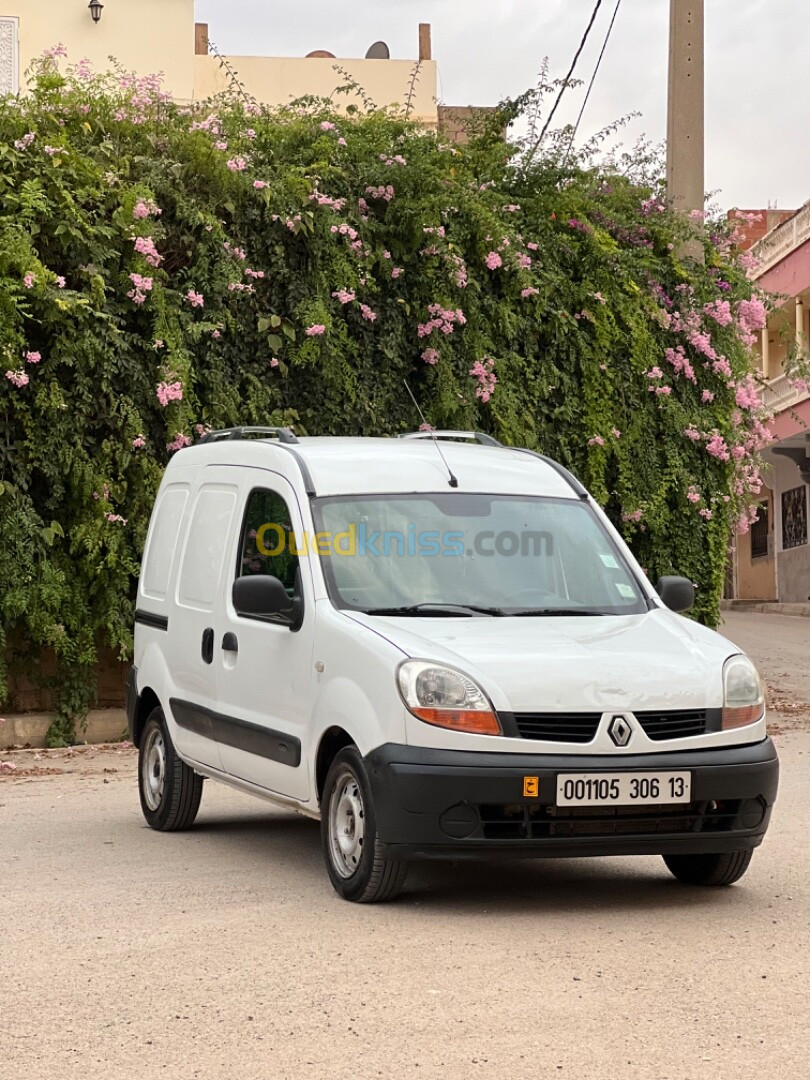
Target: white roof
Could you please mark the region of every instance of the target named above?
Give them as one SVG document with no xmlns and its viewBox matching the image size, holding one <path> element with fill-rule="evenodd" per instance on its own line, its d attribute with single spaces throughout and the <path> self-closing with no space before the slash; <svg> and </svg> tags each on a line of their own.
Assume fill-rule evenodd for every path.
<svg viewBox="0 0 810 1080">
<path fill-rule="evenodd" d="M 577 494 L 565 477 L 560 475 L 553 466 L 530 454 L 506 447 L 440 440 L 439 446 L 450 469 L 458 481 L 457 489 L 450 488 L 448 471 L 432 439 L 412 439 L 348 437 L 300 437 L 297 443 L 288 445 L 298 459 L 307 465 L 316 495 L 468 491 L 498 494 L 520 494 L 577 499 Z M 226 464 L 278 469 L 291 478 L 302 475 L 291 454 L 274 439 L 237 439 L 212 442 L 180 451 L 172 460 L 183 466 Z"/>
</svg>

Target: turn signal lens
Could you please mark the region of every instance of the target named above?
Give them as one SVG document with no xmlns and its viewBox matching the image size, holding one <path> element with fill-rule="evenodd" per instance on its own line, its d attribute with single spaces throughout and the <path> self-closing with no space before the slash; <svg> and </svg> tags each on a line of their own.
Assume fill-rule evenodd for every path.
<svg viewBox="0 0 810 1080">
<path fill-rule="evenodd" d="M 481 712 L 469 710 L 462 710 L 425 709 L 416 707 L 409 709 L 413 714 L 426 723 L 459 731 L 479 734 L 494 735 L 501 734 L 500 724 L 494 712 Z"/>
<path fill-rule="evenodd" d="M 727 730 L 745 726 L 756 722 L 760 720 L 763 714 L 764 709 L 762 703 L 757 705 L 737 707 L 727 707 L 722 710 L 722 729 Z"/>
<path fill-rule="evenodd" d="M 724 693 L 724 705 L 722 715 L 722 730 L 729 730 L 755 723 L 761 719 L 765 712 L 764 690 L 756 668 L 747 656 L 739 654 L 729 658 L 725 663 L 723 671 Z"/>
<path fill-rule="evenodd" d="M 501 735 L 501 727 L 496 714 L 486 694 L 477 683 L 461 671 L 425 661 L 409 660 L 401 665 L 398 672 L 399 690 L 405 704 L 412 714 L 424 722 L 453 730 L 476 734 Z"/>
</svg>

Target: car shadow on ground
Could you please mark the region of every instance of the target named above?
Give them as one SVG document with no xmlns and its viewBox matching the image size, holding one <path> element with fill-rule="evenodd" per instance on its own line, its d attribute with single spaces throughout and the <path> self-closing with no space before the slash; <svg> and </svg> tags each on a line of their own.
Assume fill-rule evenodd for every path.
<svg viewBox="0 0 810 1080">
<path fill-rule="evenodd" d="M 557 859 L 526 859 L 486 861 L 427 861 L 412 864 L 401 896 L 385 906 L 398 908 L 488 914 L 495 907 L 500 911 L 590 913 L 594 911 L 663 910 L 745 907 L 750 903 L 752 890 L 745 881 L 735 887 L 718 889 L 684 886 L 673 879 L 659 856 Z M 224 873 L 229 858 L 234 875 L 255 870 L 258 860 L 280 876 L 294 876 L 300 887 L 331 890 L 323 863 L 318 822 L 298 815 L 260 809 L 238 817 L 213 812 L 199 819 L 189 836 L 217 850 L 216 858 Z M 756 883 L 756 860 L 750 881 Z"/>
</svg>

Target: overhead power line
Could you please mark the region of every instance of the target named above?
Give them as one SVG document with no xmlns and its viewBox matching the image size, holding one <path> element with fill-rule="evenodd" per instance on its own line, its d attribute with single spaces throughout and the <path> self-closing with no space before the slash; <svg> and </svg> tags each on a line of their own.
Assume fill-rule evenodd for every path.
<svg viewBox="0 0 810 1080">
<path fill-rule="evenodd" d="M 563 164 L 567 163 L 585 110 L 587 105 L 613 30 L 622 0 L 617 0 L 615 8 L 592 76 L 581 108 L 576 122 L 573 129 Z"/>
<path fill-rule="evenodd" d="M 563 81 L 558 95 L 540 134 L 537 145 L 541 143 L 550 125 L 572 76 L 580 56 L 586 44 L 602 3 L 602 0 L 597 0 L 589 22 L 572 62 L 568 72 Z"/>
</svg>

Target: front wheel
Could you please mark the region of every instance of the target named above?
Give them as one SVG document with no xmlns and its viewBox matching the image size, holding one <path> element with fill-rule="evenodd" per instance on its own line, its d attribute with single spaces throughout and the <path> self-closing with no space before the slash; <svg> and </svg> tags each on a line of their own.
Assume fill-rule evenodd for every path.
<svg viewBox="0 0 810 1080">
<path fill-rule="evenodd" d="M 720 854 L 663 855 L 663 859 L 667 867 L 677 880 L 686 884 L 708 886 L 729 886 L 739 880 L 746 871 L 751 861 L 753 852 L 749 850 Z"/>
<path fill-rule="evenodd" d="M 178 757 L 170 738 L 163 710 L 156 707 L 149 716 L 141 736 L 138 767 L 139 794 L 143 814 L 150 827 L 162 831 L 175 831 L 189 828 L 195 820 L 201 799 L 203 778 Z"/>
<path fill-rule="evenodd" d="M 327 774 L 321 802 L 321 835 L 323 851 L 329 877 L 337 893 L 346 900 L 356 902 L 380 902 L 392 899 L 401 891 L 407 872 L 407 863 L 387 860 L 381 854 L 371 793 L 367 775 L 361 755 L 355 747 L 346 747 L 337 754 Z"/>
</svg>

